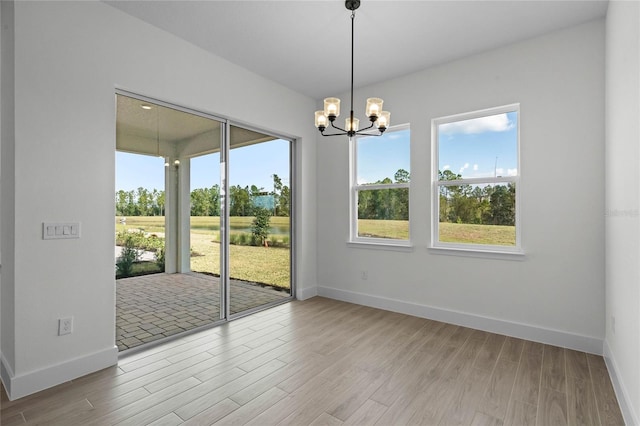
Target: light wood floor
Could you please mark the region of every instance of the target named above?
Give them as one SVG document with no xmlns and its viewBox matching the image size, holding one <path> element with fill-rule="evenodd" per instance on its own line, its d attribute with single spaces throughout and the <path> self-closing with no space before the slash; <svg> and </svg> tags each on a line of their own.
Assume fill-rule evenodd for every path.
<svg viewBox="0 0 640 426">
<path fill-rule="evenodd" d="M 400 425 L 404 424 L 449 425 L 556 425 L 565 424 L 622 425 L 623 421 L 602 357 L 423 319 L 317 297 L 306 301 L 289 303 L 227 324 L 122 358 L 116 366 L 10 403 L 2 393 L 1 425 L 179 425 L 240 424 L 263 425 L 279 424 L 298 425 Z"/>
</svg>

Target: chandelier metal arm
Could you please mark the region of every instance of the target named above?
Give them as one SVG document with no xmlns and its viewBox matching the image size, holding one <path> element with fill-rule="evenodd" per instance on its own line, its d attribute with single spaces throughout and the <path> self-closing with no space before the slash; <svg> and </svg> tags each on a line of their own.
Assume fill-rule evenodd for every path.
<svg viewBox="0 0 640 426">
<path fill-rule="evenodd" d="M 349 133 L 348 132 L 348 131 L 339 127 L 337 127 L 334 123 L 334 121 L 330 121 L 330 123 L 331 127 L 342 132 L 344 132 L 343 134 Z"/>
<path fill-rule="evenodd" d="M 324 136 L 342 136 L 346 135 L 351 136 L 361 135 L 366 136 L 381 136 L 386 129 L 377 128 L 379 133 L 365 133 L 369 130 L 374 128 L 376 122 L 372 122 L 368 127 L 354 131 L 350 131 L 346 130 L 334 125 L 334 121 L 330 121 L 330 126 L 334 129 L 338 130 L 340 133 L 325 134 L 324 131 L 327 129 L 320 129 L 320 133 Z"/>
<path fill-rule="evenodd" d="M 339 133 L 329 134 L 325 134 L 323 130 L 320 131 L 320 132 L 322 136 L 328 137 L 331 136 L 343 136 L 347 134 L 345 133 Z"/>
<path fill-rule="evenodd" d="M 360 132 L 364 132 L 368 130 L 373 128 L 375 124 L 376 123 L 372 122 L 371 123 L 368 127 L 361 129 L 360 128 L 357 132 L 356 130 L 356 134 L 360 134 Z"/>
</svg>

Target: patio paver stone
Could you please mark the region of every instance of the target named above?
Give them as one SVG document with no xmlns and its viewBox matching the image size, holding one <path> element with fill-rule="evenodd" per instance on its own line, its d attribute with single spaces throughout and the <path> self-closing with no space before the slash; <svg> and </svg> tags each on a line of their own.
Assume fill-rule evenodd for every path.
<svg viewBox="0 0 640 426">
<path fill-rule="evenodd" d="M 198 327 L 220 321 L 219 277 L 193 273 L 191 274 L 157 274 L 126 278 L 116 280 L 116 343 L 120 351 Z M 260 285 L 232 279 L 230 283 L 230 293 L 231 313 L 237 313 L 261 305 L 289 297 L 289 293 Z"/>
</svg>

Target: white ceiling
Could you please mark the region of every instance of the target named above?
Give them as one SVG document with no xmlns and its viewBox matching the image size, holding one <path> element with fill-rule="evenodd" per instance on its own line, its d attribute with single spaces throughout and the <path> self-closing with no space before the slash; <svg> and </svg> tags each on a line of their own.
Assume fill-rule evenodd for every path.
<svg viewBox="0 0 640 426">
<path fill-rule="evenodd" d="M 114 7 L 167 31 L 236 64 L 306 95 L 319 99 L 347 91 L 350 83 L 350 14 L 342 0 L 256 1 L 155 1 L 105 1 Z M 356 12 L 355 29 L 355 87 L 364 86 L 414 72 L 432 66 L 605 16 L 608 1 L 591 0 L 437 1 L 364 0 Z"/>
</svg>

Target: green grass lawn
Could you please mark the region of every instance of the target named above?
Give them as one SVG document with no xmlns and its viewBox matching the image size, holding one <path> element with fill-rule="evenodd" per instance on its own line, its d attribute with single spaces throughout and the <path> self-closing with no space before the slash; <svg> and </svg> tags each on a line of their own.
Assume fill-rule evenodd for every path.
<svg viewBox="0 0 640 426">
<path fill-rule="evenodd" d="M 230 245 L 230 274 L 231 278 L 267 284 L 282 288 L 290 288 L 290 248 L 272 247 L 262 247 Z M 193 255 L 191 259 L 191 270 L 219 275 L 220 269 L 219 217 L 191 217 L 191 240 L 190 244 Z M 160 236 L 164 236 L 164 217 L 126 217 L 126 225 L 119 224 L 120 217 L 116 217 L 116 231 L 127 229 L 144 229 L 145 232 L 156 233 Z M 232 225 L 250 227 L 253 217 L 230 217 Z M 270 223 L 274 226 L 289 226 L 289 218 L 283 217 L 272 217 Z M 273 235 L 269 239 L 280 237 Z M 241 231 L 231 231 L 232 234 Z"/>
<path fill-rule="evenodd" d="M 229 261 L 231 278 L 267 284 L 282 288 L 290 288 L 290 251 L 286 248 L 263 247 L 230 245 Z M 220 275 L 220 243 L 213 239 L 211 231 L 201 230 L 191 230 L 191 247 L 193 252 L 198 254 L 191 258 L 191 270 Z"/>
<path fill-rule="evenodd" d="M 448 242 L 510 246 L 514 246 L 516 241 L 515 230 L 515 226 L 485 225 L 447 223 L 441 222 L 439 225 L 439 238 L 441 242 Z"/>
<path fill-rule="evenodd" d="M 384 220 L 358 219 L 358 236 L 363 237 L 387 238 L 394 239 L 409 239 L 409 222 L 400 220 Z"/>
<path fill-rule="evenodd" d="M 515 226 L 465 224 L 449 223 L 439 223 L 439 237 L 441 242 L 496 245 L 511 246 L 515 246 Z M 362 237 L 367 237 L 401 239 L 409 239 L 409 221 L 387 220 L 380 220 L 358 219 L 358 234 Z"/>
<path fill-rule="evenodd" d="M 165 220 L 164 216 L 130 216 L 126 217 L 126 224 L 121 224 L 120 220 L 122 216 L 115 216 L 116 232 L 129 229 L 141 229 L 149 233 L 153 233 L 158 232 L 163 234 L 165 229 Z"/>
<path fill-rule="evenodd" d="M 290 248 L 274 247 L 262 247 L 230 245 L 230 277 L 237 279 L 267 284 L 282 288 L 290 288 Z M 191 268 L 194 271 L 220 275 L 219 217 L 191 217 L 191 224 Z M 440 242 L 468 243 L 511 246 L 515 245 L 515 226 L 509 226 L 439 223 Z M 368 236 L 381 238 L 409 239 L 409 221 L 381 220 L 368 220 L 360 219 L 358 223 L 360 236 Z M 120 217 L 116 217 L 116 231 L 133 228 L 143 229 L 149 233 L 156 233 L 160 236 L 164 236 L 164 217 L 127 217 L 126 225 L 119 224 Z M 233 217 L 229 219 L 234 226 L 250 228 L 253 217 Z M 271 226 L 289 227 L 289 218 L 271 217 Z M 232 234 L 241 231 L 231 231 Z M 278 238 L 276 235 L 269 238 Z"/>
</svg>

